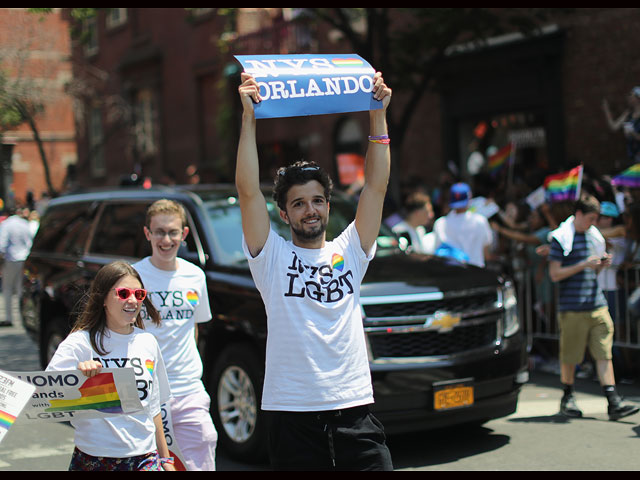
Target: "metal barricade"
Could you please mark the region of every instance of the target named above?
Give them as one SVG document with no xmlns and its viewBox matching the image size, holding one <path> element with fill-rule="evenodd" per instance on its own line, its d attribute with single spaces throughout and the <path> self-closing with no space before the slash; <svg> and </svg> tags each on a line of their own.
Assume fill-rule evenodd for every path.
<svg viewBox="0 0 640 480">
<path fill-rule="evenodd" d="M 520 310 L 520 317 L 524 325 L 527 338 L 527 344 L 530 352 L 535 339 L 558 340 L 558 328 L 556 317 L 558 298 L 558 286 L 551 282 L 542 283 L 535 278 L 536 272 L 531 270 L 525 263 L 520 263 L 510 270 L 517 288 Z M 619 282 L 617 290 L 612 291 L 610 300 L 610 313 L 614 322 L 615 329 L 614 338 L 614 346 L 636 349 L 640 350 L 639 326 L 640 322 L 640 308 L 636 311 L 629 306 L 637 302 L 640 307 L 640 265 L 632 265 L 619 269 L 618 274 Z"/>
</svg>

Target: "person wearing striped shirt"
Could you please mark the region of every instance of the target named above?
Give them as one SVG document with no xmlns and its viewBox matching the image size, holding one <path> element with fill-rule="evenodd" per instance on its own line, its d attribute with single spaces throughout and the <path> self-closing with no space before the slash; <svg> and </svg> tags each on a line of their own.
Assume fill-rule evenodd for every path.
<svg viewBox="0 0 640 480">
<path fill-rule="evenodd" d="M 565 416 L 579 418 L 583 415 L 575 403 L 574 390 L 575 368 L 583 359 L 587 347 L 596 362 L 598 377 L 608 402 L 608 415 L 610 420 L 615 420 L 637 413 L 639 409 L 636 405 L 624 404 L 616 389 L 612 360 L 613 324 L 604 294 L 599 286 L 597 278 L 599 271 L 610 264 L 610 257 L 606 252 L 604 239 L 595 226 L 599 216 L 600 204 L 594 197 L 586 197 L 576 202 L 575 214 L 570 217 L 551 233 L 551 247 L 549 257 L 549 274 L 552 281 L 558 284 L 558 323 L 560 331 L 559 349 L 561 368 L 561 380 L 564 390 L 560 411 Z"/>
</svg>

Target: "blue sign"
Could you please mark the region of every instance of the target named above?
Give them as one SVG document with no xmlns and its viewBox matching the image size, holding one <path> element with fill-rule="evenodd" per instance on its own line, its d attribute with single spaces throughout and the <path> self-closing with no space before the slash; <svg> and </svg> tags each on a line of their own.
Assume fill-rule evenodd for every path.
<svg viewBox="0 0 640 480">
<path fill-rule="evenodd" d="M 372 94 L 374 71 L 370 64 L 356 54 L 317 55 L 305 54 L 303 55 L 238 55 L 234 57 L 242 64 L 245 72 L 251 74 L 256 80 L 260 88 L 261 102 L 254 105 L 255 118 L 274 118 L 365 111 L 382 108 L 382 102 L 374 99 Z"/>
</svg>

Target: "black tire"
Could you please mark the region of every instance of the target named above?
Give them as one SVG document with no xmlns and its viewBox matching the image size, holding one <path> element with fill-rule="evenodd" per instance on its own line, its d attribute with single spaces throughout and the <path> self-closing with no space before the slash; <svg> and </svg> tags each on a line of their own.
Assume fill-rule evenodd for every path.
<svg viewBox="0 0 640 480">
<path fill-rule="evenodd" d="M 267 458 L 266 439 L 266 430 L 260 406 L 264 373 L 264 365 L 255 351 L 247 344 L 232 344 L 224 349 L 216 361 L 209 384 L 209 393 L 212 398 L 211 413 L 218 432 L 219 444 L 232 458 L 245 462 L 254 463 L 262 462 Z"/>
<path fill-rule="evenodd" d="M 40 362 L 43 369 L 46 368 L 60 343 L 65 339 L 69 332 L 69 325 L 67 320 L 60 317 L 56 317 L 49 322 L 47 322 L 42 333 L 40 349 Z"/>
</svg>

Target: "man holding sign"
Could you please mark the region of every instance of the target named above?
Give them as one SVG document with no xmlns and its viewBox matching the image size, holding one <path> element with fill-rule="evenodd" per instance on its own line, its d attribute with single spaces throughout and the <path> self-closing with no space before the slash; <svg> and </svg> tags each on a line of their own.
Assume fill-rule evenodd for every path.
<svg viewBox="0 0 640 480">
<path fill-rule="evenodd" d="M 265 199 L 260 189 L 254 106 L 262 101 L 259 84 L 251 74 L 243 73 L 239 92 L 243 107 L 242 126 L 237 158 L 236 179 L 243 224 L 243 244 L 254 279 L 264 301 L 268 319 L 267 353 L 262 405 L 269 422 L 269 450 L 272 466 L 278 470 L 338 469 L 343 470 L 392 470 L 392 465 L 382 426 L 367 408 L 374 400 L 359 303 L 360 282 L 375 251 L 390 168 L 390 155 L 386 121 L 386 113 L 392 90 L 386 86 L 379 72 L 372 77 L 372 98 L 379 102 L 378 108 L 370 110 L 370 134 L 365 169 L 365 181 L 354 221 L 334 241 L 326 241 L 325 229 L 328 221 L 332 183 L 325 171 L 313 163 L 301 162 L 279 169 L 274 188 L 274 197 L 280 208 L 281 219 L 290 225 L 292 241 L 287 241 L 272 231 Z"/>
</svg>

